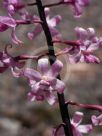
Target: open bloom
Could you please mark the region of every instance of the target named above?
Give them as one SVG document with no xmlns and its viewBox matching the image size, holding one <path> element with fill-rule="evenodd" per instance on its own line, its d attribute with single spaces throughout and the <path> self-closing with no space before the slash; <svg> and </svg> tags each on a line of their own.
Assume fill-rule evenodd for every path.
<svg viewBox="0 0 102 136">
<path fill-rule="evenodd" d="M 49 70 L 49 66 L 48 59 L 46 58 L 41 58 L 43 59 L 39 59 L 38 64 L 38 68 L 39 72 L 33 69 L 29 68 L 25 68 L 23 71 L 23 75 L 28 78 L 29 83 L 31 88 L 31 90 L 28 94 L 28 98 L 29 97 L 31 101 L 38 100 L 38 101 L 42 101 L 46 99 L 47 100 L 50 105 L 51 103 L 51 105 L 55 103 L 56 99 L 55 94 L 54 96 L 54 92 L 62 93 L 63 92 L 65 87 L 64 83 L 60 80 L 56 78 L 61 70 L 63 66 L 62 62 L 58 60 L 57 59 L 53 65 L 52 65 L 50 69 Z"/>
<path fill-rule="evenodd" d="M 99 126 L 97 125 L 102 126 L 102 113 L 101 116 L 100 114 L 97 118 L 94 114 L 91 118 L 92 122 L 94 126 Z"/>
<path fill-rule="evenodd" d="M 7 46 L 3 52 L 0 52 L 0 73 L 6 72 L 5 71 L 9 68 L 10 68 L 13 75 L 17 77 L 18 76 L 16 71 L 15 73 L 15 70 L 17 70 L 23 67 L 24 65 L 23 64 L 25 63 L 17 62 L 19 61 L 15 60 L 15 57 L 13 57 L 8 53 L 7 48 Z"/>
<path fill-rule="evenodd" d="M 92 125 L 90 124 L 84 125 L 80 125 L 81 121 L 82 123 L 83 116 L 84 116 L 82 112 L 76 112 L 74 116 L 71 121 L 73 134 L 75 136 L 82 136 L 82 134 L 86 134 L 91 132 L 92 128 Z"/>
<path fill-rule="evenodd" d="M 94 55 L 93 54 L 94 51 L 98 49 L 99 49 L 100 46 L 102 46 L 102 38 L 100 38 L 96 37 L 95 32 L 93 28 L 89 28 L 86 30 L 80 27 L 76 27 L 75 29 L 77 36 L 78 40 L 76 41 L 77 45 L 74 46 L 74 45 L 70 48 L 68 56 L 69 56 L 69 61 L 72 63 L 76 63 L 80 61 L 80 62 L 93 63 L 98 63 L 100 62 L 99 58 L 98 58 Z"/>
<path fill-rule="evenodd" d="M 71 121 L 72 128 L 73 136 L 83 136 L 83 134 L 87 134 L 91 132 L 92 130 L 92 125 L 90 124 L 84 125 L 80 125 L 80 124 L 82 121 L 83 117 L 83 113 L 81 112 L 75 112 L 75 114 Z M 58 130 L 57 128 L 57 131 L 52 131 L 54 132 L 53 135 L 54 136 L 65 136 L 64 133 L 64 131 L 62 127 L 61 126 Z"/>
<path fill-rule="evenodd" d="M 83 8 L 87 6 L 88 6 L 90 0 L 62 0 L 63 4 L 70 5 L 73 7 L 74 11 L 74 16 L 76 17 L 80 17 L 81 16 L 83 12 Z"/>
<path fill-rule="evenodd" d="M 59 38 L 60 39 L 61 38 L 61 34 L 60 33 L 55 27 L 59 24 L 61 20 L 61 16 L 59 15 L 57 15 L 52 18 L 50 18 L 49 13 L 50 13 L 50 9 L 49 8 L 45 8 L 46 21 L 47 21 L 51 34 L 53 38 Z M 33 31 L 28 33 L 29 40 L 30 38 L 31 40 L 40 34 L 43 30 L 41 24 L 37 24 L 39 25 L 36 25 L 34 30 Z"/>
</svg>

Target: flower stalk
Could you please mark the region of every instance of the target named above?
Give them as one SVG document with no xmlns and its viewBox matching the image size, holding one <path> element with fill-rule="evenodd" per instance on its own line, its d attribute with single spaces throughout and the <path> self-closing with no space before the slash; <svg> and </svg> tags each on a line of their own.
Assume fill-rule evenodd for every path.
<svg viewBox="0 0 102 136">
<path fill-rule="evenodd" d="M 42 1 L 40 0 L 36 0 L 38 10 L 40 18 L 43 23 L 41 24 L 46 37 L 47 45 L 48 45 L 48 49 L 49 55 L 48 53 L 49 60 L 51 65 L 55 62 L 56 58 L 54 50 L 54 48 L 51 34 L 47 23 L 45 14 L 43 4 L 42 6 Z M 73 136 L 72 130 L 71 127 L 70 119 L 67 106 L 65 102 L 64 94 L 63 93 L 61 94 L 57 93 L 58 97 L 60 110 L 63 122 L 65 124 L 64 126 L 65 136 Z M 59 74 L 58 79 L 60 79 L 60 75 Z"/>
<path fill-rule="evenodd" d="M 66 102 L 67 105 L 69 105 L 69 104 L 74 106 L 78 106 L 78 107 L 92 110 L 99 110 L 97 111 L 102 112 L 102 106 L 98 105 L 85 104 L 81 104 L 76 102 L 70 101 Z"/>
</svg>

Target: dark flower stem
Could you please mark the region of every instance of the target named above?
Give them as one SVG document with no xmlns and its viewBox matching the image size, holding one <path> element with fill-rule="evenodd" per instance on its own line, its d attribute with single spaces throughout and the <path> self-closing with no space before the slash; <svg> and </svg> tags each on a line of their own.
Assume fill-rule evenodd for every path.
<svg viewBox="0 0 102 136">
<path fill-rule="evenodd" d="M 63 1 L 55 3 L 45 5 L 42 7 L 49 7 L 58 6 L 63 4 Z"/>
<path fill-rule="evenodd" d="M 45 7 L 51 7 L 58 6 L 64 4 L 68 4 L 66 5 L 71 4 L 73 4 L 73 2 L 66 2 L 60 1 L 60 2 L 49 4 L 42 6 Z"/>
<path fill-rule="evenodd" d="M 27 3 L 27 6 L 32 6 L 36 5 L 36 2 L 32 3 Z"/>
<path fill-rule="evenodd" d="M 54 3 L 45 5 L 43 5 L 44 9 L 46 7 L 50 7 L 62 5 L 63 4 L 62 0 L 61 2 Z M 37 5 L 36 1 L 35 3 L 28 3 L 27 6 L 32 6 Z"/>
<path fill-rule="evenodd" d="M 58 2 L 49 4 L 43 5 L 44 8 L 49 7 L 59 6 L 63 4 L 68 4 L 66 5 L 71 4 L 73 4 L 73 2 L 65 2 L 62 1 Z M 35 2 L 33 3 L 27 3 L 27 6 L 34 6 L 38 4 Z"/>
<path fill-rule="evenodd" d="M 48 45 L 49 59 L 51 65 L 55 62 L 56 58 L 54 50 L 54 48 L 51 34 L 47 23 L 45 14 L 43 4 L 42 6 L 42 1 L 40 0 L 36 0 L 38 10 L 40 18 L 41 19 L 43 23 L 41 24 L 46 37 L 47 45 Z M 64 94 L 63 93 L 61 94 L 58 93 L 58 97 L 60 110 L 63 122 L 65 124 L 64 126 L 65 136 L 73 136 L 72 130 L 71 126 L 70 119 L 67 106 L 65 102 Z M 58 77 L 60 80 L 60 75 Z"/>
</svg>

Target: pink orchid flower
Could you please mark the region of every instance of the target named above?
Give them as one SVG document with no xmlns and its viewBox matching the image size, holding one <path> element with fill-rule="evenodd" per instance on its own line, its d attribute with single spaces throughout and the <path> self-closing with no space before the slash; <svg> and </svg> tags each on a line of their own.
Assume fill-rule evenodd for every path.
<svg viewBox="0 0 102 136">
<path fill-rule="evenodd" d="M 61 16 L 59 15 L 57 15 L 52 18 L 50 18 L 49 13 L 50 13 L 50 9 L 49 8 L 45 8 L 46 21 L 47 21 L 51 34 L 53 38 L 56 38 L 61 39 L 61 35 L 59 31 L 55 28 L 60 22 L 61 20 Z M 37 25 L 36 25 L 34 30 L 33 31 L 28 33 L 27 36 L 28 34 L 29 39 L 31 39 L 31 40 L 40 34 L 42 31 L 43 30 L 41 25 L 39 24 Z"/>
<path fill-rule="evenodd" d="M 64 2 L 62 3 L 66 5 L 71 5 L 74 10 L 74 16 L 78 18 L 82 15 L 83 11 L 83 8 L 89 5 L 90 0 L 63 0 L 60 2 Z"/>
<path fill-rule="evenodd" d="M 31 101 L 38 100 L 38 101 L 42 101 L 46 99 L 48 102 L 48 103 L 52 105 L 53 104 L 56 102 L 56 98 L 54 94 L 54 92 L 62 93 L 64 91 L 65 87 L 64 83 L 61 80 L 57 79 L 57 77 L 63 66 L 62 62 L 58 60 L 57 59 L 53 65 L 52 65 L 50 69 L 49 70 L 49 66 L 48 59 L 46 58 L 41 58 L 43 59 L 39 59 L 38 64 L 38 68 L 39 72 L 33 69 L 29 68 L 25 68 L 23 71 L 23 76 L 28 78 L 31 89 L 32 90 L 28 93 L 28 97 L 29 97 Z"/>
<path fill-rule="evenodd" d="M 102 46 L 102 38 L 100 38 L 96 37 L 95 32 L 93 28 L 89 28 L 86 30 L 80 27 L 76 27 L 75 29 L 77 36 L 78 40 L 75 42 L 79 45 L 71 46 L 71 47 L 69 51 L 68 58 L 69 56 L 69 61 L 72 63 L 76 63 L 80 61 L 80 62 L 93 63 L 98 63 L 100 62 L 99 58 L 98 58 L 94 55 L 93 54 L 94 51 L 98 49 Z"/>
</svg>

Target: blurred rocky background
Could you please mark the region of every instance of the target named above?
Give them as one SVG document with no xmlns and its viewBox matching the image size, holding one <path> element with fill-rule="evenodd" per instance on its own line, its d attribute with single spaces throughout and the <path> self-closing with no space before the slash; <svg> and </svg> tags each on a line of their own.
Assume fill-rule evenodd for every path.
<svg viewBox="0 0 102 136">
<path fill-rule="evenodd" d="M 49 106 L 46 102 L 29 102 L 27 99 L 27 93 L 30 89 L 25 79 L 19 78 L 17 79 L 13 77 L 10 71 L 6 71 L 6 72 L 0 75 L 0 136 L 51 136 L 51 132 L 52 128 L 61 122 L 58 105 L 53 106 Z M 83 64 L 79 63 L 79 64 L 72 65 L 68 63 L 66 64 L 66 58 L 61 59 L 65 62 L 65 68 L 61 73 L 63 80 L 67 83 L 66 90 L 66 99 L 69 100 L 76 101 L 81 103 L 98 104 L 102 105 L 102 62 L 99 65 L 95 64 L 87 64 L 83 63 Z M 54 16 L 56 14 L 61 14 L 63 19 L 58 28 L 62 34 L 65 39 L 75 39 L 74 27 L 79 26 L 86 28 L 90 27 L 94 27 L 98 36 L 102 36 L 102 13 L 101 15 L 102 7 L 102 0 L 91 0 L 91 4 L 85 11 L 82 17 L 76 20 L 73 15 L 69 7 L 62 6 L 51 8 L 51 16 Z M 24 46 L 15 46 L 8 51 L 13 55 L 18 55 L 23 53 L 28 54 L 32 54 L 39 53 L 43 51 L 47 48 L 45 40 L 43 34 L 42 34 L 34 40 L 30 41 L 27 37 L 27 32 L 32 30 L 33 25 L 28 26 L 21 26 L 17 28 L 17 35 L 20 39 L 24 41 Z M 70 112 L 71 118 L 76 110 L 84 112 L 85 116 L 83 123 L 90 123 L 90 116 L 93 114 L 99 115 L 99 112 L 77 108 L 70 105 Z M 7 32 L 0 33 L 0 51 L 2 51 L 5 46 L 5 44 L 10 43 L 10 30 L 5 31 Z M 102 127 L 96 127 L 92 133 L 88 136 L 102 136 Z M 100 59 L 102 60 L 102 50 L 100 49 L 99 51 L 95 52 Z M 32 14 L 37 13 L 34 8 L 28 9 Z M 1 6 L 0 11 L 0 15 L 6 15 Z M 65 45 L 59 45 L 57 50 L 60 50 Z M 48 3 L 48 0 L 41 0 L 45 3 Z M 26 64 L 31 66 L 31 60 Z M 56 0 L 51 0 L 52 3 Z M 2 1 L 0 0 L 0 4 Z M 35 67 L 35 62 L 34 65 Z"/>
</svg>

